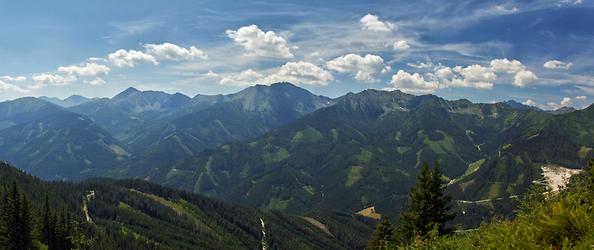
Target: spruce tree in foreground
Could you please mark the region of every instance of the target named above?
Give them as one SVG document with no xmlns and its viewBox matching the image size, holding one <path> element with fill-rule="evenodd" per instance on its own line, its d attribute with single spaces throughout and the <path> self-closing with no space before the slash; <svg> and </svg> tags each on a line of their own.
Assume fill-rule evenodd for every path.
<svg viewBox="0 0 594 250">
<path fill-rule="evenodd" d="M 434 168 L 430 170 L 427 162 L 423 165 L 415 187 L 413 187 L 409 195 L 407 210 L 400 215 L 400 225 L 398 237 L 406 242 L 410 242 L 414 237 L 425 237 L 430 231 L 435 230 L 438 235 L 443 235 L 453 233 L 452 229 L 447 227 L 446 223 L 454 218 L 455 215 L 451 212 L 451 208 L 449 204 L 451 197 L 445 194 L 446 182 L 443 176 L 437 161 Z"/>
<path fill-rule="evenodd" d="M 379 250 L 387 249 L 387 247 L 391 241 L 393 236 L 394 230 L 393 226 L 390 224 L 389 220 L 386 216 L 382 216 L 381 220 L 377 225 L 374 232 L 369 241 L 367 249 L 370 250 L 376 250 L 381 249 Z"/>
<path fill-rule="evenodd" d="M 29 200 L 19 189 L 15 181 L 12 184 L 9 188 L 4 189 L 6 193 L 0 196 L 5 196 L 1 198 L 2 202 L 1 207 L 0 220 L 3 228 L 0 231 L 0 249 L 15 250 L 23 250 L 30 249 L 32 245 L 32 230 L 31 207 Z"/>
</svg>

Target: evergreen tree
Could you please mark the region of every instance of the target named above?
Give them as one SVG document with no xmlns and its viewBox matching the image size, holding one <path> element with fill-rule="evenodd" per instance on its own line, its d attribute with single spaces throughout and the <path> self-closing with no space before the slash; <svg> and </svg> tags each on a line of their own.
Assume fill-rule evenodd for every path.
<svg viewBox="0 0 594 250">
<path fill-rule="evenodd" d="M 0 186 L 0 248 L 4 248 L 8 243 L 8 230 L 6 221 L 7 217 L 6 210 L 5 211 L 6 197 L 4 192 L 4 188 Z"/>
<path fill-rule="evenodd" d="M 49 198 L 47 194 L 45 197 L 44 211 L 43 214 L 42 236 L 42 242 L 47 245 L 51 248 L 53 240 L 53 226 L 51 222 L 52 220 L 52 215 L 51 208 L 49 202 Z"/>
<path fill-rule="evenodd" d="M 19 246 L 23 249 L 30 249 L 32 245 L 32 236 L 31 211 L 31 207 L 30 203 L 28 199 L 25 195 L 21 195 L 20 204 L 19 227 L 20 231 L 19 240 L 20 241 Z"/>
<path fill-rule="evenodd" d="M 416 237 L 425 237 L 431 230 L 437 230 L 437 234 L 442 235 L 452 233 L 452 229 L 447 227 L 446 223 L 454 218 L 454 214 L 450 210 L 449 204 L 451 197 L 445 194 L 446 182 L 442 175 L 438 162 L 431 171 L 427 162 L 423 165 L 415 187 L 410 191 L 407 207 L 407 211 L 403 212 L 400 217 L 400 228 L 398 237 L 407 242 Z"/>
<path fill-rule="evenodd" d="M 380 249 L 387 249 L 389 243 L 392 239 L 393 234 L 394 230 L 393 226 L 391 225 L 387 216 L 382 216 L 381 220 L 377 225 L 374 232 L 369 241 L 367 249 L 371 250 Z"/>
</svg>

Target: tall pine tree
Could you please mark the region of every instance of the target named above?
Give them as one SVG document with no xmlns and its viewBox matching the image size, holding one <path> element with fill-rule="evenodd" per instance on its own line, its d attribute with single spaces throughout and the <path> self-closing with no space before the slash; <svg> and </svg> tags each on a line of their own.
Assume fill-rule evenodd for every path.
<svg viewBox="0 0 594 250">
<path fill-rule="evenodd" d="M 411 240 L 415 237 L 424 237 L 432 230 L 436 230 L 439 235 L 449 234 L 454 231 L 445 224 L 454 218 L 454 214 L 451 211 L 449 204 L 451 197 L 445 194 L 446 183 L 437 161 L 434 167 L 431 171 L 427 162 L 423 165 L 415 187 L 413 187 L 409 195 L 407 210 L 400 215 L 400 228 L 398 237 L 407 242 Z"/>
<path fill-rule="evenodd" d="M 4 191 L 4 187 L 0 186 L 0 248 L 2 248 L 8 244 L 8 231 L 7 222 L 8 214 L 5 208 L 6 200 L 6 194 Z"/>
<path fill-rule="evenodd" d="M 16 182 L 13 182 L 3 200 L 1 217 L 6 226 L 6 230 L 0 237 L 3 241 L 1 245 L 2 249 L 17 250 L 30 249 L 32 245 L 32 240 L 31 233 L 32 229 L 31 214 L 31 206 L 29 201 L 26 196 L 21 193 Z"/>
<path fill-rule="evenodd" d="M 47 245 L 51 248 L 53 247 L 54 237 L 54 232 L 53 228 L 54 226 L 52 223 L 52 215 L 51 208 L 49 202 L 49 198 L 46 194 L 45 199 L 42 227 L 42 242 Z"/>
<path fill-rule="evenodd" d="M 381 220 L 377 225 L 374 232 L 369 241 L 367 249 L 372 250 L 380 250 L 387 249 L 389 244 L 392 240 L 394 229 L 392 225 L 391 225 L 387 216 L 382 216 Z"/>
<path fill-rule="evenodd" d="M 19 238 L 21 249 L 30 249 L 32 245 L 32 233 L 31 210 L 31 205 L 29 200 L 26 195 L 21 195 L 20 204 L 19 225 L 20 233 Z"/>
</svg>

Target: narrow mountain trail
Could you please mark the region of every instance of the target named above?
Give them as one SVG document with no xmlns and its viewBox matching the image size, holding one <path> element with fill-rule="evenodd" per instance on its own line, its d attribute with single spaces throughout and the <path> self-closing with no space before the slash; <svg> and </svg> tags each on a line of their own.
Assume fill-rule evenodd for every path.
<svg viewBox="0 0 594 250">
<path fill-rule="evenodd" d="M 93 221 L 89 213 L 88 208 L 88 202 L 94 198 L 95 196 L 95 192 L 96 191 L 92 190 L 88 192 L 88 193 L 83 199 L 83 207 L 82 209 L 85 216 L 86 221 L 89 223 L 93 223 Z"/>
<path fill-rule="evenodd" d="M 261 242 L 262 248 L 262 250 L 268 250 L 268 244 L 266 242 L 266 232 L 265 223 L 263 219 L 261 218 L 259 218 L 261 223 L 262 238 Z"/>
<path fill-rule="evenodd" d="M 486 203 L 491 202 L 495 200 L 496 201 L 507 199 L 518 198 L 518 195 L 510 195 L 512 196 L 494 198 L 490 199 L 477 200 L 473 201 L 467 200 L 455 200 L 456 203 L 465 204 L 475 204 Z"/>
</svg>

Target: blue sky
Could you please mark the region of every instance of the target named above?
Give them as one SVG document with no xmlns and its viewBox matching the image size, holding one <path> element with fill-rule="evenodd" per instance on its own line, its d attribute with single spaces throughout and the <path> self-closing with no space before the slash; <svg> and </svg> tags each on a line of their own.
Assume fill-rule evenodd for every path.
<svg viewBox="0 0 594 250">
<path fill-rule="evenodd" d="M 0 101 L 26 96 L 54 96 L 63 98 L 76 93 L 90 97 L 110 97 L 130 86 L 145 89 L 184 93 L 188 95 L 230 93 L 257 83 L 268 84 L 278 81 L 290 81 L 315 93 L 333 97 L 370 88 L 381 89 L 399 89 L 415 94 L 431 93 L 450 99 L 464 98 L 477 102 L 491 102 L 511 99 L 548 109 L 569 105 L 580 108 L 592 103 L 594 91 L 594 5 L 591 0 L 523 1 L 380 1 L 347 0 L 303 1 L 215 1 L 12 1 L 4 4 L 0 10 Z"/>
</svg>

